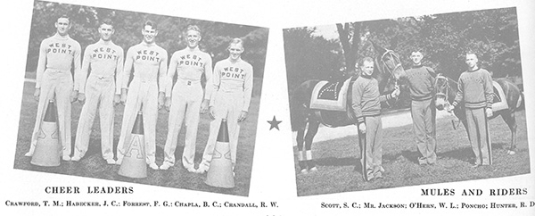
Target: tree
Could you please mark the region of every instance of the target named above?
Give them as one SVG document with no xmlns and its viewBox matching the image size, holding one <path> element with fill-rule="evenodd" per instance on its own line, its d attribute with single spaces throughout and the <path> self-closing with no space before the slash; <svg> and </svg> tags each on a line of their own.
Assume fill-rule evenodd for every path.
<svg viewBox="0 0 535 216">
<path fill-rule="evenodd" d="M 303 28 L 284 29 L 283 31 L 286 68 L 289 91 L 293 90 L 296 86 L 309 79 L 328 79 L 335 76 L 338 76 L 340 69 L 342 66 L 338 42 L 334 40 L 327 40 L 319 36 L 314 36 L 312 33 L 316 30 L 313 28 Z"/>
<path fill-rule="evenodd" d="M 469 50 L 474 51 L 478 54 L 480 61 L 482 67 L 495 72 L 495 77 L 512 76 L 521 76 L 520 55 L 518 41 L 518 27 L 515 7 L 500 9 L 478 11 L 428 15 L 410 19 L 418 22 L 412 25 L 417 31 L 411 35 L 416 39 L 411 46 L 416 47 L 420 47 L 427 51 L 427 58 L 435 69 L 454 79 L 458 78 L 461 72 L 467 69 L 464 61 L 464 53 Z"/>
<path fill-rule="evenodd" d="M 157 44 L 167 50 L 169 57 L 176 51 L 186 47 L 185 35 L 187 26 L 192 24 L 200 26 L 202 39 L 200 43 L 200 49 L 212 55 L 214 64 L 218 61 L 228 57 L 227 45 L 233 37 L 239 37 L 244 39 L 246 50 L 242 57 L 254 66 L 254 77 L 262 77 L 264 69 L 268 32 L 266 28 L 192 19 L 144 13 L 126 11 L 75 5 L 36 1 L 34 5 L 34 10 L 31 29 L 26 71 L 33 72 L 36 68 L 39 47 L 42 40 L 53 35 L 55 31 L 54 24 L 59 16 L 65 14 L 71 17 L 72 26 L 69 35 L 80 43 L 83 50 L 88 45 L 99 40 L 97 28 L 102 20 L 108 18 L 114 22 L 115 33 L 113 37 L 113 42 L 127 50 L 130 47 L 139 43 L 142 39 L 141 31 L 143 24 L 146 20 L 151 20 L 158 24 L 158 35 L 156 39 Z"/>
</svg>

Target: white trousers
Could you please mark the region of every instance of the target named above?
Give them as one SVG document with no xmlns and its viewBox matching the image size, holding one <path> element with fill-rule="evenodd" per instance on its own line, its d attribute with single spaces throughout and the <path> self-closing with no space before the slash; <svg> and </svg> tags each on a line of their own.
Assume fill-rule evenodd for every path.
<svg viewBox="0 0 535 216">
<path fill-rule="evenodd" d="M 126 151 L 125 147 L 128 147 L 131 140 L 131 133 L 138 113 L 141 109 L 143 116 L 143 120 L 146 155 L 146 160 L 147 164 L 155 163 L 155 151 L 156 147 L 155 142 L 156 124 L 158 113 L 158 85 L 156 81 L 143 81 L 135 77 L 130 84 L 129 88 L 123 116 L 120 137 L 117 147 L 118 151 L 117 155 L 118 161 L 121 161 Z"/>
<path fill-rule="evenodd" d="M 238 119 L 242 111 L 243 103 L 243 92 L 236 92 L 232 93 L 224 92 L 216 92 L 214 96 L 216 97 L 213 105 L 214 109 L 215 119 L 210 124 L 210 133 L 203 155 L 203 159 L 201 166 L 208 168 L 213 156 L 214 150 L 222 120 L 226 118 L 229 134 L 229 143 L 231 154 L 231 160 L 234 168 L 236 161 L 236 155 L 240 126 L 238 122 Z"/>
<path fill-rule="evenodd" d="M 98 107 L 100 119 L 101 137 L 101 151 L 104 159 L 114 159 L 113 148 L 113 136 L 114 114 L 114 108 L 115 82 L 113 76 L 101 77 L 91 74 L 87 80 L 85 92 L 86 99 L 81 111 L 76 134 L 74 157 L 82 158 L 87 153 L 92 128 L 97 110 Z"/>
<path fill-rule="evenodd" d="M 70 99 L 73 89 L 73 81 L 71 71 L 65 71 L 46 69 L 42 78 L 35 125 L 32 135 L 30 148 L 28 152 L 30 156 L 33 155 L 40 132 L 42 122 L 50 100 L 55 99 L 57 110 L 57 120 L 59 131 L 59 141 L 63 147 L 62 150 L 63 157 L 70 157 L 71 151 L 71 103 Z"/>
<path fill-rule="evenodd" d="M 191 81 L 178 80 L 173 89 L 168 124 L 168 134 L 164 150 L 165 156 L 164 163 L 171 165 L 175 165 L 175 152 L 178 140 L 178 136 L 185 118 L 186 130 L 185 144 L 182 156 L 182 163 L 185 168 L 194 168 L 194 159 L 198 126 L 200 115 L 200 109 L 203 97 L 203 89 L 199 82 L 192 83 Z"/>
</svg>

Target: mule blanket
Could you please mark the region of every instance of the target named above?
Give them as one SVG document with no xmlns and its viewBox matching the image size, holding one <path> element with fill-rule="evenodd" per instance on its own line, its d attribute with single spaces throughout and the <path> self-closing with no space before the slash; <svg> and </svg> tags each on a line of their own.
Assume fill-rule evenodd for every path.
<svg viewBox="0 0 535 216">
<path fill-rule="evenodd" d="M 318 82 L 314 88 L 311 97 L 310 108 L 313 109 L 329 110 L 334 111 L 346 111 L 347 105 L 347 100 L 348 90 L 350 83 L 351 78 L 350 78 L 342 82 L 342 81 L 333 82 L 323 81 Z"/>
<path fill-rule="evenodd" d="M 493 82 L 493 87 L 494 97 L 492 107 L 493 112 L 494 112 L 502 110 L 507 109 L 509 108 L 507 102 L 503 89 L 499 84 L 498 82 L 494 81 Z"/>
</svg>

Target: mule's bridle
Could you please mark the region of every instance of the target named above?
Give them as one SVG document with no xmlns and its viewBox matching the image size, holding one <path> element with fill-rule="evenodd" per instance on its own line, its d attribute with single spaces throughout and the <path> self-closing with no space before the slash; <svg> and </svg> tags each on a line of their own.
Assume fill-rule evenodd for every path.
<svg viewBox="0 0 535 216">
<path fill-rule="evenodd" d="M 381 57 L 382 68 L 388 68 L 389 72 L 392 76 L 394 76 L 393 72 L 396 71 L 399 67 L 403 67 L 402 66 L 401 62 L 399 58 L 395 53 L 393 50 L 386 50 Z M 388 54 L 394 61 L 394 62 L 398 62 L 397 63 L 391 71 L 390 69 L 386 63 L 385 58 Z M 397 82 L 397 79 L 396 80 Z"/>
<path fill-rule="evenodd" d="M 449 106 L 449 99 L 448 101 L 449 93 L 449 85 L 448 78 L 440 74 L 436 76 L 434 87 L 435 89 L 435 95 L 438 96 L 443 96 L 446 104 L 447 103 Z M 440 79 L 444 79 L 445 80 L 443 84 L 441 86 L 437 86 Z M 445 92 L 440 91 L 440 89 L 445 89 Z"/>
<path fill-rule="evenodd" d="M 398 55 L 392 50 L 388 50 L 388 49 L 382 54 L 381 59 L 382 66 L 381 64 L 381 66 L 383 69 L 384 72 L 385 68 L 389 70 L 388 72 L 391 74 L 391 77 L 394 77 L 395 82 L 394 83 L 395 88 L 397 89 L 399 88 L 398 81 L 398 77 L 395 76 L 394 71 L 395 71 L 400 67 L 402 67 L 402 65 Z M 390 69 L 386 63 L 385 58 L 388 55 L 394 62 L 398 62 L 397 63 L 391 71 Z"/>
</svg>

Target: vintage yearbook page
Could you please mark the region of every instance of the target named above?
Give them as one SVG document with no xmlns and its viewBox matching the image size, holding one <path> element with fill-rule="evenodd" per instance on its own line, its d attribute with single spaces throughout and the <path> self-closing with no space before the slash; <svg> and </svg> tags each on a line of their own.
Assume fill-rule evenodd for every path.
<svg viewBox="0 0 535 216">
<path fill-rule="evenodd" d="M 356 0 L 326 1 L 158 0 L 154 1 L 24 0 L 4 5 L 1 15 L 4 21 L 2 62 L 5 72 L 1 80 L 2 148 L 0 167 L 4 177 L 1 184 L 0 209 L 3 215 L 179 214 L 184 215 L 412 215 L 418 213 L 438 215 L 535 215 L 534 97 L 535 45 L 535 3 L 529 0 L 491 1 Z"/>
</svg>

